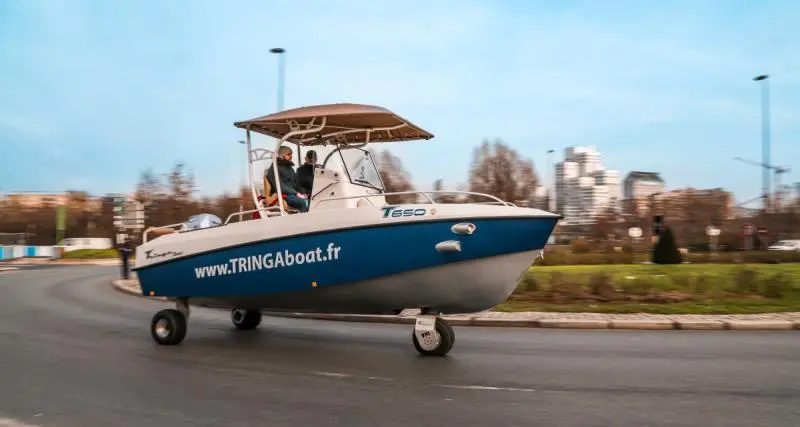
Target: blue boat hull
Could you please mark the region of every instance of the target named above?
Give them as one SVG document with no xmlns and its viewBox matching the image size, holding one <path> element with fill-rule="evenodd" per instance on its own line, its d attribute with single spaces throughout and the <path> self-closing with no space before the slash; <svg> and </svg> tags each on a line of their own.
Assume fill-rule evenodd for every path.
<svg viewBox="0 0 800 427">
<path fill-rule="evenodd" d="M 397 309 L 434 306 L 450 312 L 472 312 L 490 308 L 508 297 L 535 257 L 535 252 L 544 247 L 556 224 L 557 217 L 520 217 L 426 221 L 338 230 L 249 243 L 240 246 L 220 249 L 145 267 L 137 271 L 144 295 L 191 298 L 193 302 L 246 308 L 283 309 L 297 311 L 374 313 Z M 452 225 L 467 221 L 477 225 L 473 235 L 458 235 L 451 231 Z M 438 252 L 434 246 L 445 240 L 461 241 L 461 252 Z"/>
</svg>

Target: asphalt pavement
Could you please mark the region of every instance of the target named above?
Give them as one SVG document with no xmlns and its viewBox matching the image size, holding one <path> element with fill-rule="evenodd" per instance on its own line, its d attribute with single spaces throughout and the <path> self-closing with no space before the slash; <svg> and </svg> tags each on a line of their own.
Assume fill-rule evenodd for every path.
<svg viewBox="0 0 800 427">
<path fill-rule="evenodd" d="M 800 426 L 800 341 L 793 331 L 653 331 L 524 329 L 456 327 L 456 344 L 447 358 L 423 358 L 412 348 L 410 325 L 338 322 L 265 317 L 258 331 L 242 332 L 234 330 L 227 312 L 193 307 L 187 338 L 181 346 L 160 347 L 149 336 L 149 323 L 154 312 L 171 304 L 127 295 L 112 289 L 109 283 L 118 273 L 119 267 L 71 266 L 0 274 L 0 425 L 71 426 L 404 426 L 413 425 L 462 426 L 749 426 Z"/>
</svg>

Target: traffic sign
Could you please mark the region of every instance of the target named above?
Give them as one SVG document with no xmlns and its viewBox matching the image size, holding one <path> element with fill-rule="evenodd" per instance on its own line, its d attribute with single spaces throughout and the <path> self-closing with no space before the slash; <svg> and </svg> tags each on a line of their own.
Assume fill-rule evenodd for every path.
<svg viewBox="0 0 800 427">
<path fill-rule="evenodd" d="M 638 238 L 642 236 L 642 229 L 638 227 L 630 227 L 628 231 L 629 236 L 633 238 Z"/>
<path fill-rule="evenodd" d="M 753 224 L 748 223 L 743 225 L 743 233 L 745 236 L 749 236 L 753 234 L 754 230 L 754 228 Z"/>
<path fill-rule="evenodd" d="M 706 234 L 709 236 L 719 236 L 721 232 L 722 231 L 718 228 L 713 226 L 707 226 L 706 229 Z"/>
</svg>

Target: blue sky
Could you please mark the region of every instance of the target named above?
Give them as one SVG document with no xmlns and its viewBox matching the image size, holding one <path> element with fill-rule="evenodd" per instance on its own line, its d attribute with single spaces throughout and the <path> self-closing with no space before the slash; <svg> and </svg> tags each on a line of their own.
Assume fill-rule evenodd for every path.
<svg viewBox="0 0 800 427">
<path fill-rule="evenodd" d="M 596 145 L 609 169 L 659 171 L 671 187 L 726 187 L 743 200 L 756 196 L 761 189 L 761 169 L 732 160 L 735 155 L 761 161 L 759 86 L 750 79 L 761 72 L 771 74 L 772 161 L 795 169 L 783 183 L 800 180 L 800 2 L 787 1 L 468 1 L 299 1 L 105 1 L 7 0 L 0 4 L 0 191 L 85 189 L 94 194 L 132 190 L 142 170 L 167 171 L 175 161 L 183 161 L 194 171 L 201 193 L 212 194 L 236 188 L 244 158 L 234 121 L 272 113 L 276 107 L 277 62 L 267 50 L 278 45 L 287 49 L 285 107 L 337 102 L 377 104 L 393 110 L 437 135 L 433 141 L 390 144 L 385 146 L 400 156 L 418 186 L 428 188 L 439 177 L 450 187 L 465 181 L 473 147 L 484 138 L 501 138 L 533 161 L 540 174 L 546 165 L 545 151 L 573 145 Z"/>
</svg>

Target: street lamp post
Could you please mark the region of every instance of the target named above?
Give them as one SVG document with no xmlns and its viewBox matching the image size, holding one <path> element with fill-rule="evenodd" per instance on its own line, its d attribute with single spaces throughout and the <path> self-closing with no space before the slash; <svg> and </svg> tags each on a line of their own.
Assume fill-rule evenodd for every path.
<svg viewBox="0 0 800 427">
<path fill-rule="evenodd" d="M 770 151 L 770 146 L 769 87 L 769 75 L 763 74 L 753 78 L 754 81 L 761 82 L 761 93 L 762 149 L 762 158 L 763 168 L 762 183 L 764 200 L 763 205 L 766 212 L 770 209 L 770 183 L 769 179 Z"/>
<path fill-rule="evenodd" d="M 547 199 L 547 209 L 550 213 L 554 211 L 553 207 L 554 203 L 555 191 L 555 172 L 553 168 L 551 171 L 551 164 L 550 155 L 555 152 L 552 148 L 546 151 L 546 176 L 550 177 L 545 179 Z"/>
<path fill-rule="evenodd" d="M 278 80 L 277 103 L 277 111 L 282 111 L 284 102 L 284 91 L 285 69 L 285 49 L 281 48 L 272 48 L 270 52 L 278 55 Z"/>
<path fill-rule="evenodd" d="M 270 49 L 270 52 L 278 56 L 278 74 L 277 97 L 277 111 L 279 112 L 283 110 L 284 102 L 285 73 L 285 54 L 286 50 L 283 48 L 277 47 Z M 301 158 L 300 149 L 298 145 L 298 158 Z M 276 137 L 275 142 L 277 143 L 278 139 Z"/>
</svg>

